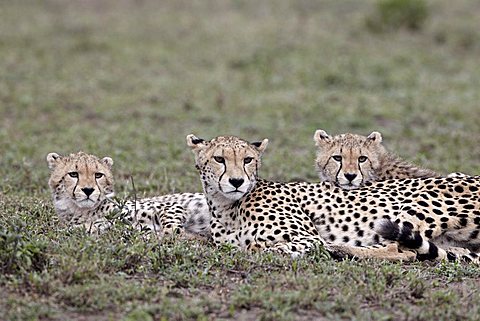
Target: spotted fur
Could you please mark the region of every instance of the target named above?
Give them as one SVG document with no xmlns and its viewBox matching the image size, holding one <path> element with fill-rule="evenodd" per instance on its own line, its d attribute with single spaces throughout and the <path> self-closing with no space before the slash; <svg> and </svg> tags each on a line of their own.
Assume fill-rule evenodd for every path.
<svg viewBox="0 0 480 321">
<path fill-rule="evenodd" d="M 479 199 L 480 177 L 423 178 L 390 180 L 375 183 L 367 182 L 362 188 L 351 190 L 342 189 L 330 182 L 316 183 L 297 182 L 293 183 L 280 183 L 258 179 L 258 172 L 262 155 L 267 145 L 267 140 L 253 144 L 232 136 L 218 137 L 208 141 L 198 139 L 193 135 L 189 135 L 186 142 L 194 152 L 196 166 L 199 171 L 212 218 L 211 231 L 215 243 L 231 243 L 246 249 L 271 249 L 294 255 L 305 254 L 317 241 L 332 250 L 331 246 L 342 246 L 345 251 L 353 253 L 360 248 L 364 250 L 363 257 L 382 257 L 385 253 L 378 252 L 376 246 L 382 249 L 393 248 L 399 243 L 404 249 L 415 250 L 419 259 L 448 259 L 455 260 L 461 258 L 478 263 L 477 254 L 472 252 L 480 243 L 480 203 Z M 446 237 L 463 247 L 458 251 L 451 249 L 447 251 L 436 244 Z M 410 252 L 398 252 L 396 258 L 411 259 Z"/>
<path fill-rule="evenodd" d="M 142 230 L 150 230 L 161 236 L 185 231 L 191 233 L 205 235 L 209 234 L 209 218 L 208 209 L 203 193 L 187 193 L 166 195 L 162 196 L 128 201 L 123 204 L 119 204 L 111 200 L 114 193 L 114 182 L 112 171 L 113 160 L 108 156 L 100 159 L 93 155 L 81 152 L 67 156 L 61 156 L 55 153 L 48 153 L 47 162 L 51 172 L 49 183 L 56 211 L 62 221 L 72 226 L 83 226 L 90 232 L 96 233 L 100 232 L 109 226 L 111 221 L 106 218 L 107 213 L 118 212 L 121 218 Z"/>
<path fill-rule="evenodd" d="M 419 167 L 402 159 L 387 151 L 381 143 L 382 139 L 381 134 L 377 132 L 373 132 L 367 137 L 359 135 L 347 133 L 331 137 L 324 131 L 320 129 L 315 132 L 314 139 L 317 146 L 317 152 L 316 167 L 319 178 L 323 181 L 332 182 L 345 189 L 353 189 L 362 186 L 365 182 L 372 181 L 377 181 L 400 178 L 440 177 L 441 175 L 431 170 Z M 464 253 L 466 249 L 459 248 L 465 244 L 459 244 L 450 238 L 446 237 L 440 237 L 436 239 L 436 244 L 449 251 L 456 251 L 459 253 Z M 457 172 L 448 174 L 446 177 L 468 177 L 469 175 Z"/>
<path fill-rule="evenodd" d="M 304 254 L 317 244 L 322 244 L 336 257 L 352 256 L 359 257 L 374 257 L 398 260 L 411 260 L 415 253 L 398 251 L 395 243 L 385 247 L 361 247 L 327 244 L 319 234 L 304 203 L 305 196 L 297 197 L 299 183 L 277 183 L 258 179 L 258 170 L 261 165 L 261 157 L 268 143 L 267 139 L 260 142 L 250 143 L 234 136 L 221 136 L 208 141 L 189 135 L 186 142 L 195 154 L 195 166 L 199 172 L 211 214 L 211 233 L 215 244 L 228 243 L 249 250 L 273 251 L 288 254 L 295 257 Z"/>
</svg>

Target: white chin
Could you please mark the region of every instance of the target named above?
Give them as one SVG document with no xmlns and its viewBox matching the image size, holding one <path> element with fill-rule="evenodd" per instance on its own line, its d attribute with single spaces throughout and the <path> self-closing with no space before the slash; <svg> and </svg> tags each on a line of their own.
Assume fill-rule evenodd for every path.
<svg viewBox="0 0 480 321">
<path fill-rule="evenodd" d="M 242 198 L 245 194 L 244 192 L 236 191 L 234 192 L 226 192 L 228 193 L 223 192 L 223 195 L 227 198 L 233 200 L 238 200 Z"/>
<path fill-rule="evenodd" d="M 355 189 L 359 188 L 359 186 L 350 184 L 340 184 L 339 186 L 343 189 L 348 190 Z"/>
<path fill-rule="evenodd" d="M 78 201 L 76 203 L 77 207 L 82 208 L 92 208 L 97 205 L 97 202 L 94 201 L 90 199 L 84 199 L 86 200 Z"/>
</svg>

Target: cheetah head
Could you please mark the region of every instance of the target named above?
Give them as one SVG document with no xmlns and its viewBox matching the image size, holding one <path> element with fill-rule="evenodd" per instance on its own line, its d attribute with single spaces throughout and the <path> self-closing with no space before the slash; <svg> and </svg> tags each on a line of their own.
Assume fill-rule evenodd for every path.
<svg viewBox="0 0 480 321">
<path fill-rule="evenodd" d="M 105 157 L 100 159 L 95 156 L 81 152 L 67 156 L 62 156 L 56 153 L 49 153 L 46 158 L 48 166 L 51 171 L 49 184 L 57 211 L 64 211 L 87 210 L 97 207 L 108 196 L 113 194 L 113 178 L 111 168 L 113 164 L 113 160 L 109 157 Z"/>
<path fill-rule="evenodd" d="M 375 171 L 380 165 L 380 156 L 386 153 L 386 151 L 382 144 L 382 135 L 378 132 L 372 132 L 368 137 L 354 134 L 343 134 L 332 137 L 323 130 L 320 129 L 315 132 L 314 138 L 317 148 L 316 169 L 320 179 L 326 181 L 334 183 L 345 189 L 352 189 L 360 187 L 366 182 L 376 180 Z"/>
<path fill-rule="evenodd" d="M 194 134 L 187 135 L 187 145 L 191 148 L 195 155 L 195 161 L 196 167 L 200 174 L 205 193 L 210 194 L 215 194 L 219 193 L 229 200 L 237 200 L 241 198 L 251 190 L 255 185 L 257 178 L 259 168 L 261 164 L 261 157 L 268 144 L 268 140 L 264 139 L 263 141 L 250 143 L 234 136 L 220 136 L 208 141 L 198 138 Z"/>
</svg>

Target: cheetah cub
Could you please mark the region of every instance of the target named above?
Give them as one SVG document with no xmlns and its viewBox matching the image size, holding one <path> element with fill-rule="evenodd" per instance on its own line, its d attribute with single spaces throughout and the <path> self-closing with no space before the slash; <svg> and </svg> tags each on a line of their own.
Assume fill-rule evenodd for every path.
<svg viewBox="0 0 480 321">
<path fill-rule="evenodd" d="M 92 233 L 99 233 L 110 225 L 110 221 L 106 219 L 106 215 L 112 212 L 118 212 L 123 220 L 143 230 L 150 230 L 160 237 L 166 234 L 176 233 L 184 231 L 201 235 L 209 235 L 209 219 L 208 209 L 203 193 L 187 193 L 166 195 L 157 197 L 128 201 L 121 205 L 111 200 L 114 194 L 114 183 L 112 171 L 113 160 L 109 157 L 100 158 L 81 152 L 66 156 L 62 156 L 56 153 L 49 153 L 46 158 L 50 173 L 49 183 L 56 212 L 63 222 L 73 226 L 82 226 Z"/>
<path fill-rule="evenodd" d="M 334 183 L 345 189 L 352 189 L 357 188 L 363 185 L 367 182 L 395 179 L 437 177 L 442 175 L 430 170 L 419 167 L 402 159 L 386 150 L 382 143 L 382 135 L 378 132 L 372 132 L 368 137 L 349 133 L 337 135 L 332 137 L 323 130 L 319 129 L 314 133 L 314 138 L 317 148 L 317 154 L 315 165 L 319 178 L 323 181 Z"/>
</svg>

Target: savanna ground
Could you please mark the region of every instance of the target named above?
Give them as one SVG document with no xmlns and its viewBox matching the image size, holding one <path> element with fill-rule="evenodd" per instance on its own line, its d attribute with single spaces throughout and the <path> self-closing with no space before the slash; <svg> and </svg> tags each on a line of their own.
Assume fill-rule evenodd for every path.
<svg viewBox="0 0 480 321">
<path fill-rule="evenodd" d="M 479 1 L 428 1 L 428 18 L 420 30 L 372 30 L 365 26 L 375 7 L 374 1 L 288 1 L 282 0 L 260 1 L 86 1 L 4 1 L 0 5 L 0 292 L 0 320 L 175 320 L 190 319 L 269 320 L 346 319 L 369 320 L 480 320 L 480 269 L 466 264 L 426 263 L 403 264 L 373 261 L 334 261 L 320 251 L 299 260 L 264 254 L 246 254 L 227 247 L 218 249 L 206 243 L 168 239 L 160 244 L 122 225 L 95 239 L 80 231 L 59 226 L 47 189 L 48 170 L 44 158 L 48 152 L 68 153 L 80 150 L 114 158 L 117 195 L 124 198 L 132 196 L 131 176 L 135 181 L 137 197 L 201 189 L 190 151 L 185 147 L 185 136 L 191 132 L 206 138 L 221 134 L 233 134 L 252 140 L 271 139 L 260 176 L 278 180 L 304 179 L 315 181 L 313 132 L 319 127 L 331 133 L 382 131 L 387 146 L 406 158 L 442 172 L 480 173 L 480 38 L 478 32 Z"/>
</svg>

